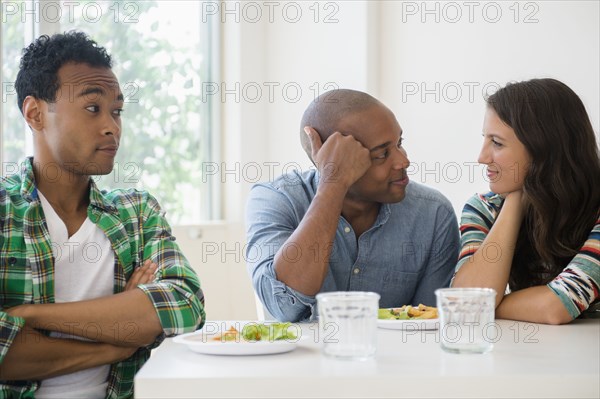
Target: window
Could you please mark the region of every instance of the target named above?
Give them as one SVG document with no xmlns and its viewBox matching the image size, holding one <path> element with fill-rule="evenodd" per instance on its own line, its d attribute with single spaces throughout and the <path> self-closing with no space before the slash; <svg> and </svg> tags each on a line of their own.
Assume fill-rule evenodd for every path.
<svg viewBox="0 0 600 399">
<path fill-rule="evenodd" d="M 2 102 L 0 112 L 0 145 L 2 145 L 0 157 L 2 164 L 2 175 L 12 174 L 18 171 L 18 163 L 24 155 L 32 153 L 32 141 L 31 134 L 27 134 L 26 125 L 17 106 L 17 97 L 14 88 L 14 82 L 17 75 L 21 50 L 26 44 L 26 38 L 33 36 L 29 26 L 21 22 L 21 18 L 9 18 L 5 11 L 10 10 L 9 4 L 2 2 L 1 6 L 0 57 L 2 64 L 1 80 L 2 84 Z M 24 2 L 14 3 L 15 7 L 24 4 Z"/>
<path fill-rule="evenodd" d="M 201 174 L 204 162 L 213 162 L 218 142 L 210 133 L 214 131 L 215 105 L 201 95 L 202 82 L 214 80 L 211 52 L 216 30 L 209 21 L 201 21 L 201 2 L 189 1 L 32 1 L 2 2 L 2 72 L 3 92 L 1 133 L 3 174 L 7 173 L 26 155 L 32 154 L 29 130 L 25 126 L 17 106 L 14 85 L 22 48 L 40 34 L 49 34 L 77 29 L 85 32 L 113 56 L 113 69 L 120 82 L 125 99 L 121 146 L 111 175 L 94 177 L 101 188 L 136 188 L 148 190 L 158 198 L 172 224 L 196 224 L 202 221 L 219 217 L 218 201 L 213 201 L 218 186 Z"/>
</svg>

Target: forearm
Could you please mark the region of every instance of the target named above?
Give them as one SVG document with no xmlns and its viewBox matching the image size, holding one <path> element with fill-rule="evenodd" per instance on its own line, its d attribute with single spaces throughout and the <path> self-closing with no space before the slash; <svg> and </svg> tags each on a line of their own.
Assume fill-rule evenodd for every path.
<svg viewBox="0 0 600 399">
<path fill-rule="evenodd" d="M 112 363 L 126 359 L 134 353 L 136 349 L 119 347 L 110 344 L 87 342 L 68 339 L 50 338 L 29 327 L 25 326 L 17 335 L 0 366 L 0 380 L 38 380 L 66 374 L 89 368 Z"/>
<path fill-rule="evenodd" d="M 162 331 L 161 325 L 151 300 L 139 289 L 133 289 L 121 293 L 96 299 L 76 302 L 28 305 L 20 316 L 24 317 L 27 324 L 34 328 L 61 332 L 86 338 L 92 340 L 122 346 L 139 347 L 151 344 Z"/>
<path fill-rule="evenodd" d="M 315 295 L 320 289 L 328 271 L 329 259 L 341 213 L 343 201 L 346 191 L 343 187 L 335 186 L 331 182 L 330 186 L 320 187 L 307 212 L 297 228 L 275 255 L 274 267 L 278 280 L 292 288 L 306 295 Z"/>
<path fill-rule="evenodd" d="M 564 324 L 569 322 L 573 319 L 557 295 L 556 295 L 546 286 L 537 286 L 514 292 L 505 296 L 500 304 L 496 309 L 496 318 L 501 319 L 507 319 L 548 324 Z"/>
<path fill-rule="evenodd" d="M 477 250 L 469 260 L 463 264 L 456 274 L 453 283 L 453 287 L 483 287 L 492 288 L 497 291 L 496 302 L 496 307 L 500 302 L 507 286 L 521 223 L 520 206 L 520 201 L 511 201 L 507 198 L 501 211 L 488 234 Z"/>
</svg>

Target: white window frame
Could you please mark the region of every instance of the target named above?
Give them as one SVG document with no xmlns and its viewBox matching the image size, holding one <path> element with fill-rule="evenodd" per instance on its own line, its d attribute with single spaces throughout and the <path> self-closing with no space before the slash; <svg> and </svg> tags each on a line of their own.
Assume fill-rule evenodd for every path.
<svg viewBox="0 0 600 399">
<path fill-rule="evenodd" d="M 221 157 L 221 109 L 220 102 L 211 100 L 208 106 L 209 110 L 209 118 L 205 118 L 205 124 L 201 127 L 209 133 L 207 139 L 209 145 L 200 149 L 202 155 L 206 162 L 213 162 L 219 164 Z M 223 205 L 221 184 L 218 175 L 207 176 L 206 184 L 199 180 L 198 185 L 206 185 L 201 191 L 201 202 L 202 206 L 201 213 L 202 223 L 207 222 L 212 223 L 223 219 L 223 214 L 222 205 Z M 27 10 L 35 9 L 37 13 L 25 27 L 25 43 L 30 43 L 36 38 L 44 34 L 51 35 L 61 32 L 60 21 L 51 21 L 41 17 L 42 3 L 47 2 L 56 3 L 56 0 L 25 0 Z M 219 81 L 220 75 L 220 26 L 210 17 L 202 26 L 205 34 L 209 34 L 210 40 L 207 51 L 209 60 L 208 76 L 211 81 Z M 2 162 L 4 145 L 3 138 L 2 124 L 0 124 L 0 163 Z M 0 121 L 3 121 L 2 108 L 0 105 Z M 2 36 L 0 34 L 0 50 L 3 48 Z M 2 50 L 0 52 L 0 65 L 2 65 Z M 38 6 L 34 8 L 34 3 L 38 3 Z"/>
</svg>

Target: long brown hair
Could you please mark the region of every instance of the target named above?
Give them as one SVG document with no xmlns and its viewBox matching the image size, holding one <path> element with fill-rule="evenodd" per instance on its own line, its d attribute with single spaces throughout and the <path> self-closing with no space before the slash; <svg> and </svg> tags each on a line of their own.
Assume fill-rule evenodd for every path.
<svg viewBox="0 0 600 399">
<path fill-rule="evenodd" d="M 535 79 L 527 81 L 509 84 L 492 95 L 487 100 L 488 107 L 492 108 L 503 122 L 511 127 L 530 155 L 531 163 L 524 181 L 523 191 L 528 205 L 515 250 L 509 282 L 511 289 L 516 290 L 546 283 L 555 278 L 577 253 L 585 241 L 599 216 L 600 198 L 600 162 L 597 142 L 589 117 L 581 100 L 576 93 L 563 83 L 553 79 Z"/>
</svg>

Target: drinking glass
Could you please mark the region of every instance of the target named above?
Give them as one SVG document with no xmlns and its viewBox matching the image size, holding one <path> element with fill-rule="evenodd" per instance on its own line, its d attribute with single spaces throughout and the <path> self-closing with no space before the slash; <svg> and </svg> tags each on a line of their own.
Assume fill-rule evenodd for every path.
<svg viewBox="0 0 600 399">
<path fill-rule="evenodd" d="M 497 335 L 497 329 L 494 320 L 496 291 L 489 288 L 443 288 L 435 291 L 440 322 L 440 342 L 443 350 L 453 353 L 485 353 L 491 351 Z"/>
<path fill-rule="evenodd" d="M 353 360 L 365 360 L 375 355 L 377 340 L 377 321 L 380 295 L 372 292 L 355 292 L 333 292 L 321 293 L 316 296 L 318 309 L 320 333 L 323 353 L 327 356 L 335 358 Z"/>
</svg>

